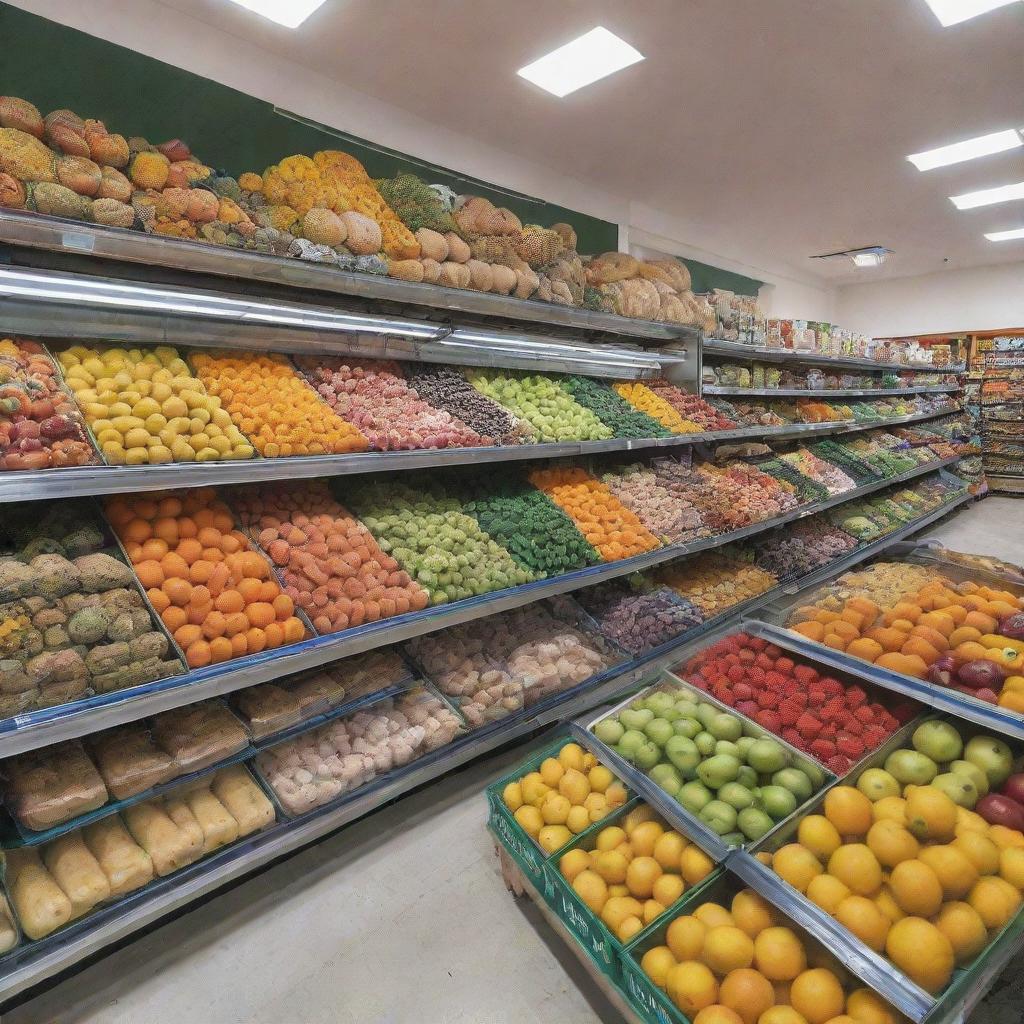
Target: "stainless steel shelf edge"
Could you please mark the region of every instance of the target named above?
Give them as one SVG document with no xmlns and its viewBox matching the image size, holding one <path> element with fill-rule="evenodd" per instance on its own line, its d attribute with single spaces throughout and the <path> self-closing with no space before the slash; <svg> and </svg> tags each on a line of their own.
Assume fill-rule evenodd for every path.
<svg viewBox="0 0 1024 1024">
<path fill-rule="evenodd" d="M 965 366 L 937 366 L 927 363 L 912 364 L 876 361 L 867 357 L 837 356 L 816 352 L 751 346 L 736 342 L 731 342 L 705 336 L 703 340 L 703 354 L 722 358 L 726 357 L 762 362 L 796 363 L 809 365 L 832 366 L 872 370 L 926 372 L 960 374 L 965 372 Z"/>
<path fill-rule="evenodd" d="M 898 388 L 876 389 L 759 389 L 713 385 L 702 385 L 702 394 L 738 397 L 798 397 L 819 398 L 840 397 L 897 397 L 909 394 L 921 394 L 946 393 L 959 390 L 959 385 L 916 386 Z"/>
<path fill-rule="evenodd" d="M 406 281 L 375 275 L 348 272 L 330 266 L 194 241 L 0 209 L 0 243 L 53 252 L 76 253 L 130 264 L 223 277 L 405 305 L 420 306 L 583 331 L 617 335 L 623 338 L 663 342 L 682 341 L 699 345 L 700 333 L 696 328 L 661 322 L 630 319 L 613 314 L 499 295 Z"/>
</svg>

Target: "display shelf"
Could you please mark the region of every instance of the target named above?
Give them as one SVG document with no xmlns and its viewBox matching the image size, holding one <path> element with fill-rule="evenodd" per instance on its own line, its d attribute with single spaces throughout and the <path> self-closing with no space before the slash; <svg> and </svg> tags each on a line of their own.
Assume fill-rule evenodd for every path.
<svg viewBox="0 0 1024 1024">
<path fill-rule="evenodd" d="M 783 388 L 763 389 L 710 385 L 702 386 L 702 394 L 740 397 L 812 397 L 817 398 L 840 397 L 870 397 L 901 396 L 909 394 L 930 394 L 945 393 L 960 390 L 957 384 L 913 387 L 904 387 L 872 389 L 787 389 Z"/>
<path fill-rule="evenodd" d="M 314 637 L 289 646 L 190 671 L 123 692 L 115 692 L 20 715 L 0 722 L 0 758 L 121 724 L 210 697 L 217 696 L 341 658 L 493 614 L 618 577 L 745 538 L 806 517 L 889 486 L 941 469 L 958 460 L 955 456 L 918 466 L 895 477 L 876 481 L 733 532 L 660 549 L 616 562 L 603 564 L 540 581 L 378 621 L 335 634 Z"/>
<path fill-rule="evenodd" d="M 230 461 L 130 466 L 93 465 L 25 472 L 0 472 L 0 503 L 137 492 L 200 486 L 241 484 L 380 472 L 409 471 L 419 469 L 555 458 L 712 444 L 734 440 L 809 438 L 896 426 L 952 415 L 951 409 L 869 421 L 852 421 L 748 427 L 657 438 L 551 443 L 513 446 L 460 448 L 338 455 L 298 456 Z"/>
<path fill-rule="evenodd" d="M 945 373 L 958 374 L 965 372 L 965 366 L 938 366 L 928 363 L 912 363 L 882 362 L 866 357 L 837 356 L 817 352 L 752 346 L 741 343 L 706 337 L 702 340 L 704 356 L 744 359 L 763 362 L 796 363 L 800 364 L 857 369 Z"/>
<path fill-rule="evenodd" d="M 626 318 L 608 313 L 493 294 L 404 281 L 394 278 L 345 271 L 326 265 L 189 240 L 8 210 L 0 210 L 0 244 L 18 248 L 13 262 L 41 266 L 40 253 L 74 254 L 118 263 L 141 279 L 181 281 L 181 273 L 231 279 L 252 284 L 330 294 L 367 303 L 383 303 L 468 314 L 472 316 L 516 321 L 594 335 L 603 333 L 625 339 L 660 343 L 686 341 L 696 349 L 701 339 L 698 329 L 682 325 Z"/>
</svg>

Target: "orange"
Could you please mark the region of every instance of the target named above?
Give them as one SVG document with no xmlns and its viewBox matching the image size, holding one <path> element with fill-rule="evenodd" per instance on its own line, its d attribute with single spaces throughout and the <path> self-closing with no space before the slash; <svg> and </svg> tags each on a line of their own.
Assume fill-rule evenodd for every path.
<svg viewBox="0 0 1024 1024">
<path fill-rule="evenodd" d="M 948 938 L 934 925 L 920 917 L 907 917 L 893 924 L 886 941 L 886 954 L 898 968 L 914 982 L 931 994 L 937 994 L 948 984 L 954 967 L 954 957 L 953 948 Z"/>
<path fill-rule="evenodd" d="M 889 610 L 883 613 L 883 621 L 888 625 L 895 621 L 902 619 L 916 623 L 923 613 L 922 609 L 918 605 L 907 602 L 900 602 L 895 605 Z"/>
<path fill-rule="evenodd" d="M 189 579 L 194 584 L 204 584 L 208 582 L 214 568 L 214 564 L 204 559 L 200 558 L 195 560 L 190 564 L 189 571 Z"/>
<path fill-rule="evenodd" d="M 756 1024 L 762 1014 L 774 1004 L 775 994 L 771 983 L 759 972 L 749 968 L 739 968 L 730 972 L 722 982 L 719 997 L 722 1003 L 737 1013 L 744 1024 Z"/>
<path fill-rule="evenodd" d="M 911 636 L 901 649 L 901 654 L 919 656 L 928 666 L 939 658 L 940 652 L 926 640 L 921 637 Z"/>
<path fill-rule="evenodd" d="M 713 1004 L 702 1009 L 693 1020 L 693 1024 L 744 1024 L 743 1019 L 733 1010 L 721 1004 Z"/>
<path fill-rule="evenodd" d="M 875 664 L 890 671 L 920 679 L 924 679 L 927 675 L 928 666 L 922 658 L 917 655 L 892 652 L 884 654 L 878 658 Z"/>
<path fill-rule="evenodd" d="M 825 816 L 842 836 L 865 836 L 871 827 L 873 819 L 872 805 L 870 800 L 856 788 L 851 786 L 838 786 L 828 791 L 824 803 Z"/>
<path fill-rule="evenodd" d="M 717 980 L 705 964 L 694 961 L 684 961 L 670 968 L 666 977 L 666 991 L 674 1003 L 684 1014 L 692 1019 L 700 1010 L 717 1002 L 719 994 Z"/>
<path fill-rule="evenodd" d="M 828 863 L 828 872 L 840 880 L 856 895 L 875 896 L 882 883 L 882 873 L 880 864 L 870 849 L 865 844 L 848 844 L 841 847 L 833 854 Z"/>
<path fill-rule="evenodd" d="M 845 651 L 849 642 L 834 632 L 829 632 L 824 636 L 823 644 L 829 648 L 841 651 Z"/>
<path fill-rule="evenodd" d="M 208 613 L 202 623 L 203 634 L 209 639 L 213 639 L 224 635 L 226 624 L 226 618 L 221 612 L 214 610 Z"/>
<path fill-rule="evenodd" d="M 166 578 L 179 578 L 185 580 L 189 579 L 189 566 L 180 555 L 174 552 L 170 552 L 162 558 L 160 563 Z"/>
<path fill-rule="evenodd" d="M 247 653 L 257 653 L 266 647 L 266 638 L 263 630 L 255 627 L 251 627 L 246 631 Z"/>
<path fill-rule="evenodd" d="M 271 603 L 275 611 L 276 616 L 279 621 L 286 619 L 293 615 L 294 611 L 294 606 L 291 598 L 286 594 L 278 594 Z M 636 851 L 644 855 L 648 855 L 653 856 L 654 846 L 652 845 L 648 854 L 641 850 Z"/>
<path fill-rule="evenodd" d="M 717 975 L 723 976 L 734 970 L 751 966 L 754 959 L 754 941 L 745 932 L 734 926 L 720 926 L 710 929 L 706 935 L 702 959 Z"/>
<path fill-rule="evenodd" d="M 811 815 L 801 820 L 798 828 L 797 839 L 800 844 L 809 850 L 821 861 L 825 862 L 842 843 L 841 836 L 829 818 L 822 815 Z"/>
<path fill-rule="evenodd" d="M 152 532 L 150 524 L 143 519 L 139 518 L 134 518 L 127 523 L 122 527 L 121 536 L 123 540 L 136 543 L 141 544 L 150 539 Z"/>
<path fill-rule="evenodd" d="M 147 595 L 154 609 L 158 614 L 170 605 L 170 600 L 166 594 L 162 589 L 154 588 L 147 590 Z"/>
<path fill-rule="evenodd" d="M 963 625 L 957 628 L 948 638 L 950 648 L 954 649 L 966 642 L 979 640 L 982 635 L 982 631 L 973 626 Z"/>
<path fill-rule="evenodd" d="M 873 950 L 880 951 L 884 949 L 886 937 L 891 925 L 891 921 L 872 900 L 862 896 L 852 895 L 842 901 L 835 913 L 834 917 L 859 939 Z"/>
<path fill-rule="evenodd" d="M 693 916 L 699 919 L 709 930 L 716 927 L 734 924 L 730 913 L 721 905 L 713 902 L 706 902 L 694 910 Z"/>
<path fill-rule="evenodd" d="M 165 578 L 160 562 L 150 559 L 138 562 L 135 566 L 135 571 L 141 585 L 147 590 L 161 587 Z"/>
<path fill-rule="evenodd" d="M 217 636 L 210 640 L 210 646 L 211 658 L 214 663 L 217 663 L 229 660 L 232 656 L 233 652 L 231 641 L 226 637 L 222 636 Z"/>
<path fill-rule="evenodd" d="M 187 612 L 181 607 L 170 605 L 161 614 L 161 618 L 168 630 L 173 633 L 181 627 L 187 624 L 188 620 Z"/>
<path fill-rule="evenodd" d="M 230 638 L 246 632 L 249 627 L 249 623 L 245 614 L 241 612 L 233 612 L 225 616 L 225 622 L 224 635 Z"/>
<path fill-rule="evenodd" d="M 787 982 L 797 977 L 806 967 L 806 956 L 804 948 L 799 938 L 789 927 L 773 926 L 762 931 L 754 941 L 754 961 L 758 970 L 769 980 Z"/>
<path fill-rule="evenodd" d="M 1024 848 L 1016 845 L 1012 846 L 1006 846 L 1000 849 L 1000 862 L 999 875 L 1019 891 L 1024 888 Z"/>
<path fill-rule="evenodd" d="M 988 876 L 980 879 L 972 888 L 966 900 L 979 915 L 987 928 L 991 930 L 1001 929 L 1016 913 L 1020 907 L 1022 900 L 1020 892 L 1003 878 L 996 876 Z"/>
<path fill-rule="evenodd" d="M 641 960 L 641 968 L 658 987 L 664 988 L 668 972 L 675 964 L 676 960 L 669 948 L 664 946 L 658 946 L 648 949 Z"/>
<path fill-rule="evenodd" d="M 791 988 L 791 1005 L 811 1024 L 824 1024 L 830 1019 L 842 1013 L 845 1005 L 845 996 L 838 978 L 833 972 L 825 968 L 814 968 L 803 972 L 793 981 Z"/>
<path fill-rule="evenodd" d="M 937 927 L 949 941 L 953 949 L 956 963 L 961 966 L 971 963 L 988 943 L 988 933 L 984 922 L 976 910 L 966 902 L 951 902 L 944 905 L 935 923 Z"/>
<path fill-rule="evenodd" d="M 241 595 L 235 590 L 225 590 L 214 599 L 214 604 L 216 609 L 226 614 L 242 612 L 245 606 L 245 601 Z"/>
<path fill-rule="evenodd" d="M 140 557 L 144 560 L 152 560 L 159 561 L 164 555 L 168 553 L 168 545 L 163 539 L 153 538 L 141 545 Z"/>
<path fill-rule="evenodd" d="M 682 853 L 687 844 L 683 837 L 673 831 L 667 831 L 656 841 L 652 854 L 664 870 L 678 872 Z"/>
<path fill-rule="evenodd" d="M 192 585 L 182 579 L 174 578 L 165 580 L 162 588 L 172 604 L 183 608 L 188 603 L 192 593 Z"/>
<path fill-rule="evenodd" d="M 869 662 L 874 662 L 884 651 L 882 645 L 875 640 L 867 637 L 861 637 L 850 642 L 846 649 L 848 654 Z"/>
<path fill-rule="evenodd" d="M 947 651 L 950 646 L 949 639 L 942 633 L 933 627 L 919 624 L 913 627 L 910 632 L 911 638 L 919 638 L 924 640 L 938 651 L 943 652 Z"/>
<path fill-rule="evenodd" d="M 186 654 L 186 659 L 189 666 L 195 668 L 205 666 L 211 664 L 211 653 L 209 644 L 205 641 L 198 641 L 187 647 Z"/>
<path fill-rule="evenodd" d="M 846 885 L 829 874 L 821 874 L 812 879 L 806 891 L 807 898 L 831 915 L 833 915 L 841 902 L 850 895 L 850 891 Z"/>
<path fill-rule="evenodd" d="M 957 806 L 943 791 L 931 786 L 917 786 L 908 793 L 906 807 L 907 827 L 919 840 L 942 843 L 954 839 L 957 822 Z"/>
<path fill-rule="evenodd" d="M 182 511 L 182 503 L 178 498 L 171 496 L 161 498 L 157 505 L 156 515 L 163 517 L 179 517 Z"/>
<path fill-rule="evenodd" d="M 272 622 L 263 629 L 267 647 L 273 649 L 280 646 L 284 643 L 285 637 L 283 628 L 277 622 Z"/>
<path fill-rule="evenodd" d="M 876 906 L 888 917 L 890 921 L 894 922 L 906 916 L 897 903 L 888 885 L 884 884 L 874 899 Z"/>
<path fill-rule="evenodd" d="M 202 639 L 202 631 L 200 627 L 192 624 L 186 624 L 179 627 L 174 633 L 174 637 L 178 644 L 185 650 L 194 643 Z"/>
<path fill-rule="evenodd" d="M 866 843 L 884 868 L 892 868 L 903 861 L 916 857 L 920 848 L 918 841 L 902 824 L 890 819 L 882 819 L 873 824 L 867 835 Z"/>
<path fill-rule="evenodd" d="M 951 845 L 965 854 L 972 862 L 981 875 L 995 875 L 1000 869 L 1000 853 L 998 848 L 987 836 L 975 831 L 965 831 L 958 834 Z"/>
<path fill-rule="evenodd" d="M 987 828 L 988 838 L 1001 850 L 1009 848 L 1024 848 L 1024 834 L 1014 829 L 1000 825 L 992 825 Z"/>
<path fill-rule="evenodd" d="M 664 873 L 654 882 L 652 890 L 652 899 L 664 909 L 674 904 L 682 895 L 685 889 L 685 884 L 680 876 L 676 874 Z"/>
<path fill-rule="evenodd" d="M 897 1014 L 882 998 L 869 988 L 860 988 L 850 993 L 847 998 L 846 1010 L 851 1018 L 859 1024 L 897 1024 Z"/>
<path fill-rule="evenodd" d="M 814 621 L 805 621 L 789 626 L 791 630 L 797 632 L 811 640 L 817 642 L 823 642 L 825 634 L 825 628 L 822 623 Z"/>
<path fill-rule="evenodd" d="M 873 806 L 873 816 L 876 822 L 882 820 L 893 820 L 904 826 L 906 819 L 905 810 L 906 802 L 902 797 L 890 796 L 876 802 Z"/>
<path fill-rule="evenodd" d="M 191 517 L 184 516 L 178 519 L 178 528 L 179 538 L 186 538 L 190 539 L 195 537 L 198 531 L 197 525 Z"/>
<path fill-rule="evenodd" d="M 886 652 L 896 652 L 900 650 L 908 636 L 908 632 L 889 627 L 872 629 L 867 635 L 881 645 Z"/>
<path fill-rule="evenodd" d="M 941 611 L 933 611 L 922 615 L 918 621 L 918 625 L 927 625 L 937 630 L 948 638 L 957 627 L 957 622 L 949 615 Z"/>
<path fill-rule="evenodd" d="M 935 873 L 941 885 L 945 899 L 961 899 L 967 895 L 979 877 L 976 867 L 963 851 L 951 845 L 938 845 L 923 848 L 920 852 L 919 860 L 930 867 Z"/>
<path fill-rule="evenodd" d="M 806 892 L 811 880 L 822 872 L 822 866 L 813 853 L 799 844 L 795 843 L 784 846 L 774 853 L 772 860 L 772 868 L 783 880 L 802 893 Z"/>
<path fill-rule="evenodd" d="M 701 920 L 693 916 L 685 916 L 677 918 L 670 923 L 666 933 L 666 944 L 677 961 L 696 960 L 701 956 L 708 928 Z"/>
<path fill-rule="evenodd" d="M 770 927 L 775 923 L 776 915 L 774 910 L 764 898 L 750 889 L 744 889 L 736 894 L 731 905 L 731 913 L 736 925 L 754 940 L 764 930 Z"/>
<path fill-rule="evenodd" d="M 758 1020 L 758 1024 L 808 1024 L 806 1018 L 788 1004 L 782 1005 L 776 993 L 776 1005 L 765 1011 Z"/>
<path fill-rule="evenodd" d="M 245 609 L 245 613 L 251 625 L 262 628 L 266 628 L 275 622 L 276 616 L 273 607 L 270 603 L 262 602 L 252 602 Z"/>
</svg>

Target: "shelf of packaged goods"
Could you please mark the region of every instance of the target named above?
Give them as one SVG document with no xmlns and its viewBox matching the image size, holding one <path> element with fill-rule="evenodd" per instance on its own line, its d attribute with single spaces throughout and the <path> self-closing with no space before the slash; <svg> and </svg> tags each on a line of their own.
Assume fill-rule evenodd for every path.
<svg viewBox="0 0 1024 1024">
<path fill-rule="evenodd" d="M 159 490 L 199 486 L 242 484 L 288 479 L 304 479 L 377 472 L 410 471 L 418 469 L 554 458 L 720 443 L 735 440 L 816 438 L 821 436 L 908 424 L 951 414 L 950 410 L 868 421 L 848 421 L 745 428 L 680 435 L 667 438 L 620 439 L 511 446 L 372 453 L 232 461 L 131 466 L 84 466 L 19 473 L 0 473 L 0 503 Z"/>
<path fill-rule="evenodd" d="M 314 637 L 293 645 L 194 670 L 125 691 L 90 697 L 70 704 L 20 714 L 0 722 L 0 758 L 139 719 L 169 709 L 224 694 L 368 650 L 528 604 L 546 597 L 566 593 L 749 537 L 817 513 L 853 499 L 942 468 L 957 460 L 949 458 L 928 463 L 889 479 L 877 481 L 732 532 L 687 543 L 669 546 L 632 558 L 596 566 L 544 580 L 370 623 L 341 633 Z"/>
<path fill-rule="evenodd" d="M 612 335 L 624 341 L 644 341 L 657 344 L 685 342 L 696 348 L 701 341 L 698 329 L 682 325 L 628 318 L 609 313 L 500 295 L 406 281 L 374 274 L 349 272 L 327 265 L 194 241 L 0 209 L 0 243 L 14 248 L 13 263 L 31 266 L 44 266 L 43 252 L 115 262 L 120 275 L 127 271 L 140 280 L 182 281 L 182 274 L 229 279 L 254 285 L 343 297 L 364 307 L 376 305 L 417 308 L 422 316 L 458 314 L 551 328 L 586 336 Z"/>
<path fill-rule="evenodd" d="M 738 397 L 796 397 L 821 398 L 902 396 L 909 394 L 935 394 L 959 391 L 959 384 L 870 389 L 788 389 L 783 388 L 763 389 L 710 385 L 702 385 L 701 394 Z"/>
<path fill-rule="evenodd" d="M 869 370 L 925 372 L 960 374 L 966 371 L 964 365 L 952 366 L 940 366 L 929 363 L 910 363 L 882 362 L 866 357 L 834 355 L 817 352 L 775 348 L 757 347 L 740 343 L 705 337 L 703 341 L 703 352 L 705 356 L 742 359 L 764 362 L 790 363 Z"/>
</svg>

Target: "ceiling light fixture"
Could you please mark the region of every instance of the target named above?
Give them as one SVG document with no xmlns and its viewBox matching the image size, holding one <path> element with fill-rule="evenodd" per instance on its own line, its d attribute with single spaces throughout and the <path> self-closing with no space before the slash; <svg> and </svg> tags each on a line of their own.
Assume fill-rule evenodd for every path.
<svg viewBox="0 0 1024 1024">
<path fill-rule="evenodd" d="M 517 74 L 560 98 L 606 76 L 645 59 L 636 49 L 605 28 L 599 26 L 518 70 Z"/>
<path fill-rule="evenodd" d="M 906 159 L 915 165 L 920 172 L 1006 151 L 1024 145 L 1024 141 L 1016 128 L 988 134 L 908 156 Z"/>
<path fill-rule="evenodd" d="M 871 246 L 848 250 L 844 250 L 812 257 L 813 259 L 824 260 L 843 259 L 850 258 L 856 267 L 861 268 L 876 267 L 882 265 L 893 251 L 881 246 Z"/>
<path fill-rule="evenodd" d="M 950 201 L 960 210 L 966 210 L 1024 198 L 1024 181 L 1018 183 L 972 192 L 950 197 Z"/>
<path fill-rule="evenodd" d="M 968 20 L 996 9 L 1019 1 L 1017 0 L 925 0 L 943 27 L 948 27 Z"/>
<path fill-rule="evenodd" d="M 298 28 L 310 15 L 324 4 L 327 0 L 229 0 L 233 3 L 288 28 Z"/>
<path fill-rule="evenodd" d="M 993 232 L 984 234 L 986 239 L 995 242 L 1024 239 L 1024 227 L 1015 229 Z"/>
</svg>

